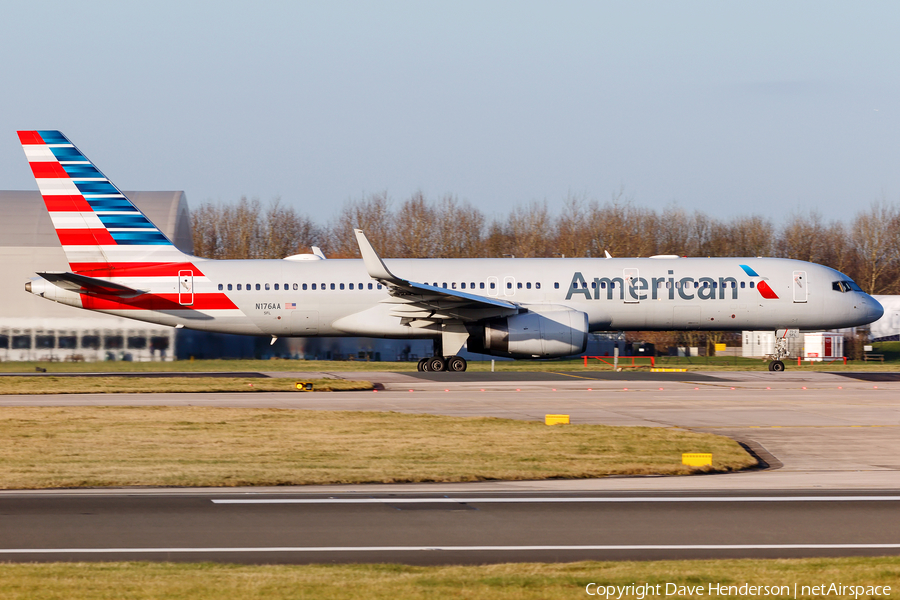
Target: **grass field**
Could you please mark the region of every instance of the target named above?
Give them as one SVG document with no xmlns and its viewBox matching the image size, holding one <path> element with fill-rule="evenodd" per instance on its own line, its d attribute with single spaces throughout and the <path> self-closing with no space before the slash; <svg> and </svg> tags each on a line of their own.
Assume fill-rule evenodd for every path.
<svg viewBox="0 0 900 600">
<path fill-rule="evenodd" d="M 733 471 L 756 463 L 736 442 L 724 437 L 675 429 L 587 425 L 547 426 L 542 423 L 491 418 L 465 418 L 378 412 L 314 411 L 193 407 L 5 407 L 0 415 L 0 438 L 4 447 L 0 461 L 0 489 L 21 489 L 102 486 L 232 486 L 343 483 L 508 480 L 599 477 L 617 474 L 686 474 L 696 471 L 681 464 L 682 452 L 712 452 L 714 471 Z"/>
<path fill-rule="evenodd" d="M 56 599 L 103 600 L 122 599 L 217 600 L 236 597 L 245 600 L 342 600 L 360 598 L 371 600 L 427 600 L 451 598 L 470 600 L 556 600 L 597 597 L 585 594 L 588 583 L 622 586 L 645 583 L 659 585 L 664 594 L 667 584 L 678 586 L 701 586 L 703 595 L 675 593 L 668 598 L 710 597 L 708 584 L 788 586 L 792 593 L 794 587 L 837 583 L 847 586 L 891 586 L 890 596 L 873 596 L 863 593 L 857 597 L 893 597 L 900 588 L 900 557 L 882 558 L 832 558 L 775 560 L 654 561 L 650 562 L 586 562 L 555 564 L 526 563 L 473 566 L 420 567 L 387 564 L 369 565 L 311 565 L 307 566 L 147 563 L 0 564 L 0 598 L 7 600 L 31 600 Z M 827 598 L 853 598 L 848 594 L 831 594 Z M 737 598 L 749 596 L 713 595 L 718 598 Z M 797 598 L 813 598 L 810 594 L 798 593 Z M 639 598 L 633 594 L 621 597 L 630 600 Z"/>
<path fill-rule="evenodd" d="M 191 392 L 210 393 L 239 392 L 276 392 L 280 391 L 302 393 L 296 390 L 294 379 L 282 378 L 183 377 L 80 377 L 76 376 L 58 377 L 47 376 L 37 377 L 10 377 L 0 377 L 0 395 L 25 394 L 136 393 Z M 303 381 L 313 384 L 314 392 L 373 390 L 372 382 L 337 379 L 312 379 Z"/>
</svg>

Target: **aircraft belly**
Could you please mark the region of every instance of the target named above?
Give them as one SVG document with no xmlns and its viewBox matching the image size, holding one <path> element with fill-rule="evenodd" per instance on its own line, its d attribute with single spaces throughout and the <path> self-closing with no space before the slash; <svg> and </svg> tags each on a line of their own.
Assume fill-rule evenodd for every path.
<svg viewBox="0 0 900 600">
<path fill-rule="evenodd" d="M 259 335 L 263 333 L 258 327 L 243 316 L 222 316 L 204 315 L 202 319 L 195 311 L 189 310 L 169 311 L 163 312 L 152 310 L 96 310 L 98 312 L 171 327 L 182 325 L 186 328 L 222 333 L 253 335 Z"/>
<path fill-rule="evenodd" d="M 338 335 L 357 335 L 369 337 L 406 338 L 432 338 L 440 332 L 439 324 L 429 324 L 423 327 L 415 327 L 402 323 L 400 318 L 392 315 L 393 307 L 389 304 L 380 304 L 336 319 L 331 322 L 331 327 L 338 332 Z"/>
<path fill-rule="evenodd" d="M 631 304 L 621 303 L 613 312 L 613 319 L 611 324 L 613 329 L 641 329 L 646 328 L 648 321 L 647 306 L 640 304 Z"/>
</svg>

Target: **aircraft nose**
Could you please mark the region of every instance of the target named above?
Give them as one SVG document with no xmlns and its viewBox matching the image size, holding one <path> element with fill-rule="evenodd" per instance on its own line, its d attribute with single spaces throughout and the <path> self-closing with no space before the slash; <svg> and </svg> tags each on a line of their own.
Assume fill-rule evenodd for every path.
<svg viewBox="0 0 900 600">
<path fill-rule="evenodd" d="M 868 311 L 868 315 L 869 319 L 873 322 L 878 320 L 882 317 L 884 313 L 884 309 L 882 305 L 875 299 L 870 296 L 867 300 Z"/>
</svg>

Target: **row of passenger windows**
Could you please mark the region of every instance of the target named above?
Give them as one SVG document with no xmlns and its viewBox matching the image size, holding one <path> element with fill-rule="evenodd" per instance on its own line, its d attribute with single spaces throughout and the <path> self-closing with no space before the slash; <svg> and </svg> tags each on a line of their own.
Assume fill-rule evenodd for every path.
<svg viewBox="0 0 900 600">
<path fill-rule="evenodd" d="M 337 284 L 333 283 L 328 284 L 324 283 L 318 284 L 314 283 L 310 284 L 304 283 L 300 284 L 296 283 L 284 283 L 282 289 L 282 285 L 278 283 L 271 284 L 267 283 L 262 284 L 258 283 L 254 284 L 218 284 L 218 290 L 237 291 L 250 291 L 254 290 L 259 291 L 263 290 L 268 291 L 272 290 L 277 291 L 283 290 L 286 291 L 292 290 L 296 291 L 301 290 L 315 290 L 319 289 L 324 290 L 329 289 L 334 290 L 336 289 L 345 290 L 345 283 L 341 283 Z M 374 284 L 370 282 L 366 288 L 364 283 L 353 284 L 353 283 L 346 284 L 350 290 L 356 289 L 361 290 L 367 289 L 370 290 L 383 288 L 382 284 Z"/>
<path fill-rule="evenodd" d="M 371 283 L 366 284 L 342 283 L 319 284 L 313 283 L 309 284 L 287 283 L 281 284 L 277 283 L 235 284 L 218 284 L 218 291 L 261 291 L 318 290 L 343 290 L 347 289 L 370 290 L 383 288 L 382 283 L 375 284 Z M 476 282 L 449 283 L 445 282 L 440 285 L 434 281 L 433 286 L 448 289 L 487 289 L 484 281 L 476 288 Z M 541 289 L 541 283 L 520 282 L 516 284 L 517 289 Z M 506 289 L 512 289 L 514 282 L 506 281 Z M 496 289 L 497 282 L 489 282 L 489 289 Z M 559 289 L 558 281 L 553 287 Z"/>
<path fill-rule="evenodd" d="M 245 284 L 218 284 L 218 291 L 250 291 L 254 290 L 259 291 L 320 290 L 348 290 L 382 289 L 383 285 L 370 283 L 366 284 L 360 283 L 300 284 L 296 283 L 272 284 L 267 283 Z M 496 289 L 499 282 L 491 281 L 478 283 L 472 282 L 432 283 L 433 287 L 441 287 L 447 289 L 475 290 Z M 700 288 L 718 288 L 718 282 L 702 282 L 695 281 L 685 283 L 685 287 Z M 658 289 L 670 289 L 674 286 L 677 290 L 682 287 L 682 281 L 658 281 Z M 541 289 L 541 282 L 515 282 L 516 289 Z M 724 287 L 734 289 L 739 286 L 736 281 L 725 282 Z M 506 289 L 513 289 L 513 281 L 508 280 L 504 282 Z M 598 283 L 596 280 L 590 283 L 590 287 L 596 289 Z M 601 289 L 606 289 L 606 282 L 602 280 L 599 284 Z M 738 284 L 741 289 L 745 288 L 747 282 L 742 281 Z M 579 290 L 579 282 L 573 282 L 572 287 Z M 755 282 L 749 281 L 749 288 L 755 288 Z M 560 283 L 554 282 L 554 289 L 560 289 Z M 611 282 L 610 286 L 615 289 L 615 282 Z M 585 284 L 581 287 L 585 288 L 589 285 Z M 837 281 L 834 288 L 838 289 Z"/>
<path fill-rule="evenodd" d="M 458 285 L 457 282 L 448 283 L 444 282 L 439 285 L 438 282 L 433 282 L 432 287 L 441 287 L 447 289 L 469 289 L 473 290 L 478 289 L 496 289 L 498 284 L 495 280 L 487 283 L 481 282 L 476 286 L 476 282 L 460 282 Z M 541 289 L 541 282 L 516 282 L 516 289 Z M 513 282 L 506 280 L 504 286 L 508 289 L 513 289 Z M 559 283 L 553 284 L 557 290 L 559 287 Z"/>
</svg>

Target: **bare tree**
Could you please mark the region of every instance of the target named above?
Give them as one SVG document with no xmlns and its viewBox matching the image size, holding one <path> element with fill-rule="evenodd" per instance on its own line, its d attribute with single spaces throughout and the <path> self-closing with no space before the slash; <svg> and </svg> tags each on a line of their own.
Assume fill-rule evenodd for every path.
<svg viewBox="0 0 900 600">
<path fill-rule="evenodd" d="M 546 202 L 532 202 L 529 206 L 520 205 L 516 206 L 508 217 L 506 228 L 509 241 L 511 245 L 509 253 L 521 258 L 545 257 L 550 255 L 549 244 L 552 234 L 553 223 Z"/>
<path fill-rule="evenodd" d="M 286 207 L 281 204 L 280 198 L 275 198 L 265 213 L 265 219 L 263 226 L 265 240 L 264 249 L 260 252 L 267 258 L 282 258 L 293 254 L 309 252 L 309 246 L 318 245 L 320 235 L 316 227 L 308 217 L 299 215 L 292 207 Z"/>
<path fill-rule="evenodd" d="M 782 257 L 821 263 L 827 254 L 827 243 L 826 226 L 823 224 L 821 214 L 814 210 L 806 214 L 794 212 L 785 224 L 776 242 L 777 254 Z"/>
<path fill-rule="evenodd" d="M 191 211 L 191 219 L 193 250 L 196 255 L 201 257 L 216 258 L 219 254 L 219 249 L 222 245 L 219 235 L 219 224 L 221 209 L 207 201 Z"/>
<path fill-rule="evenodd" d="M 775 244 L 774 227 L 771 221 L 762 217 L 754 215 L 747 217 L 738 217 L 731 222 L 727 228 L 727 240 L 730 242 L 723 255 L 734 256 L 772 256 Z"/>
<path fill-rule="evenodd" d="M 426 258 L 440 255 L 441 241 L 438 226 L 438 211 L 427 202 L 421 192 L 417 192 L 403 203 L 395 220 L 396 226 L 395 236 L 397 256 L 413 258 Z"/>
<path fill-rule="evenodd" d="M 482 212 L 467 202 L 460 203 L 455 197 L 448 195 L 441 199 L 438 209 L 438 228 L 437 235 L 439 242 L 439 255 L 446 257 L 477 257 L 485 255 L 485 217 Z"/>
<path fill-rule="evenodd" d="M 692 217 L 679 207 L 671 205 L 664 209 L 658 222 L 657 235 L 658 246 L 657 250 L 659 254 L 671 254 L 685 256 L 690 254 L 693 247 L 693 230 Z"/>
<path fill-rule="evenodd" d="M 851 246 L 860 259 L 859 285 L 868 293 L 882 293 L 895 286 L 893 278 L 884 277 L 896 269 L 900 260 L 900 215 L 895 205 L 890 205 L 884 199 L 874 203 L 867 211 L 858 213 L 852 224 L 850 240 Z"/>
<path fill-rule="evenodd" d="M 385 191 L 379 194 L 373 194 L 361 200 L 347 202 L 329 229 L 327 248 L 329 255 L 338 258 L 351 258 L 360 257 L 354 229 L 362 229 L 373 244 L 378 252 L 387 257 L 398 257 L 399 253 L 395 243 L 389 197 Z"/>
<path fill-rule="evenodd" d="M 563 201 L 561 213 L 557 219 L 556 232 L 556 238 L 554 242 L 555 252 L 562 256 L 573 257 L 585 257 L 589 255 L 591 243 L 589 230 L 586 224 L 586 201 L 581 197 L 570 195 Z"/>
</svg>

